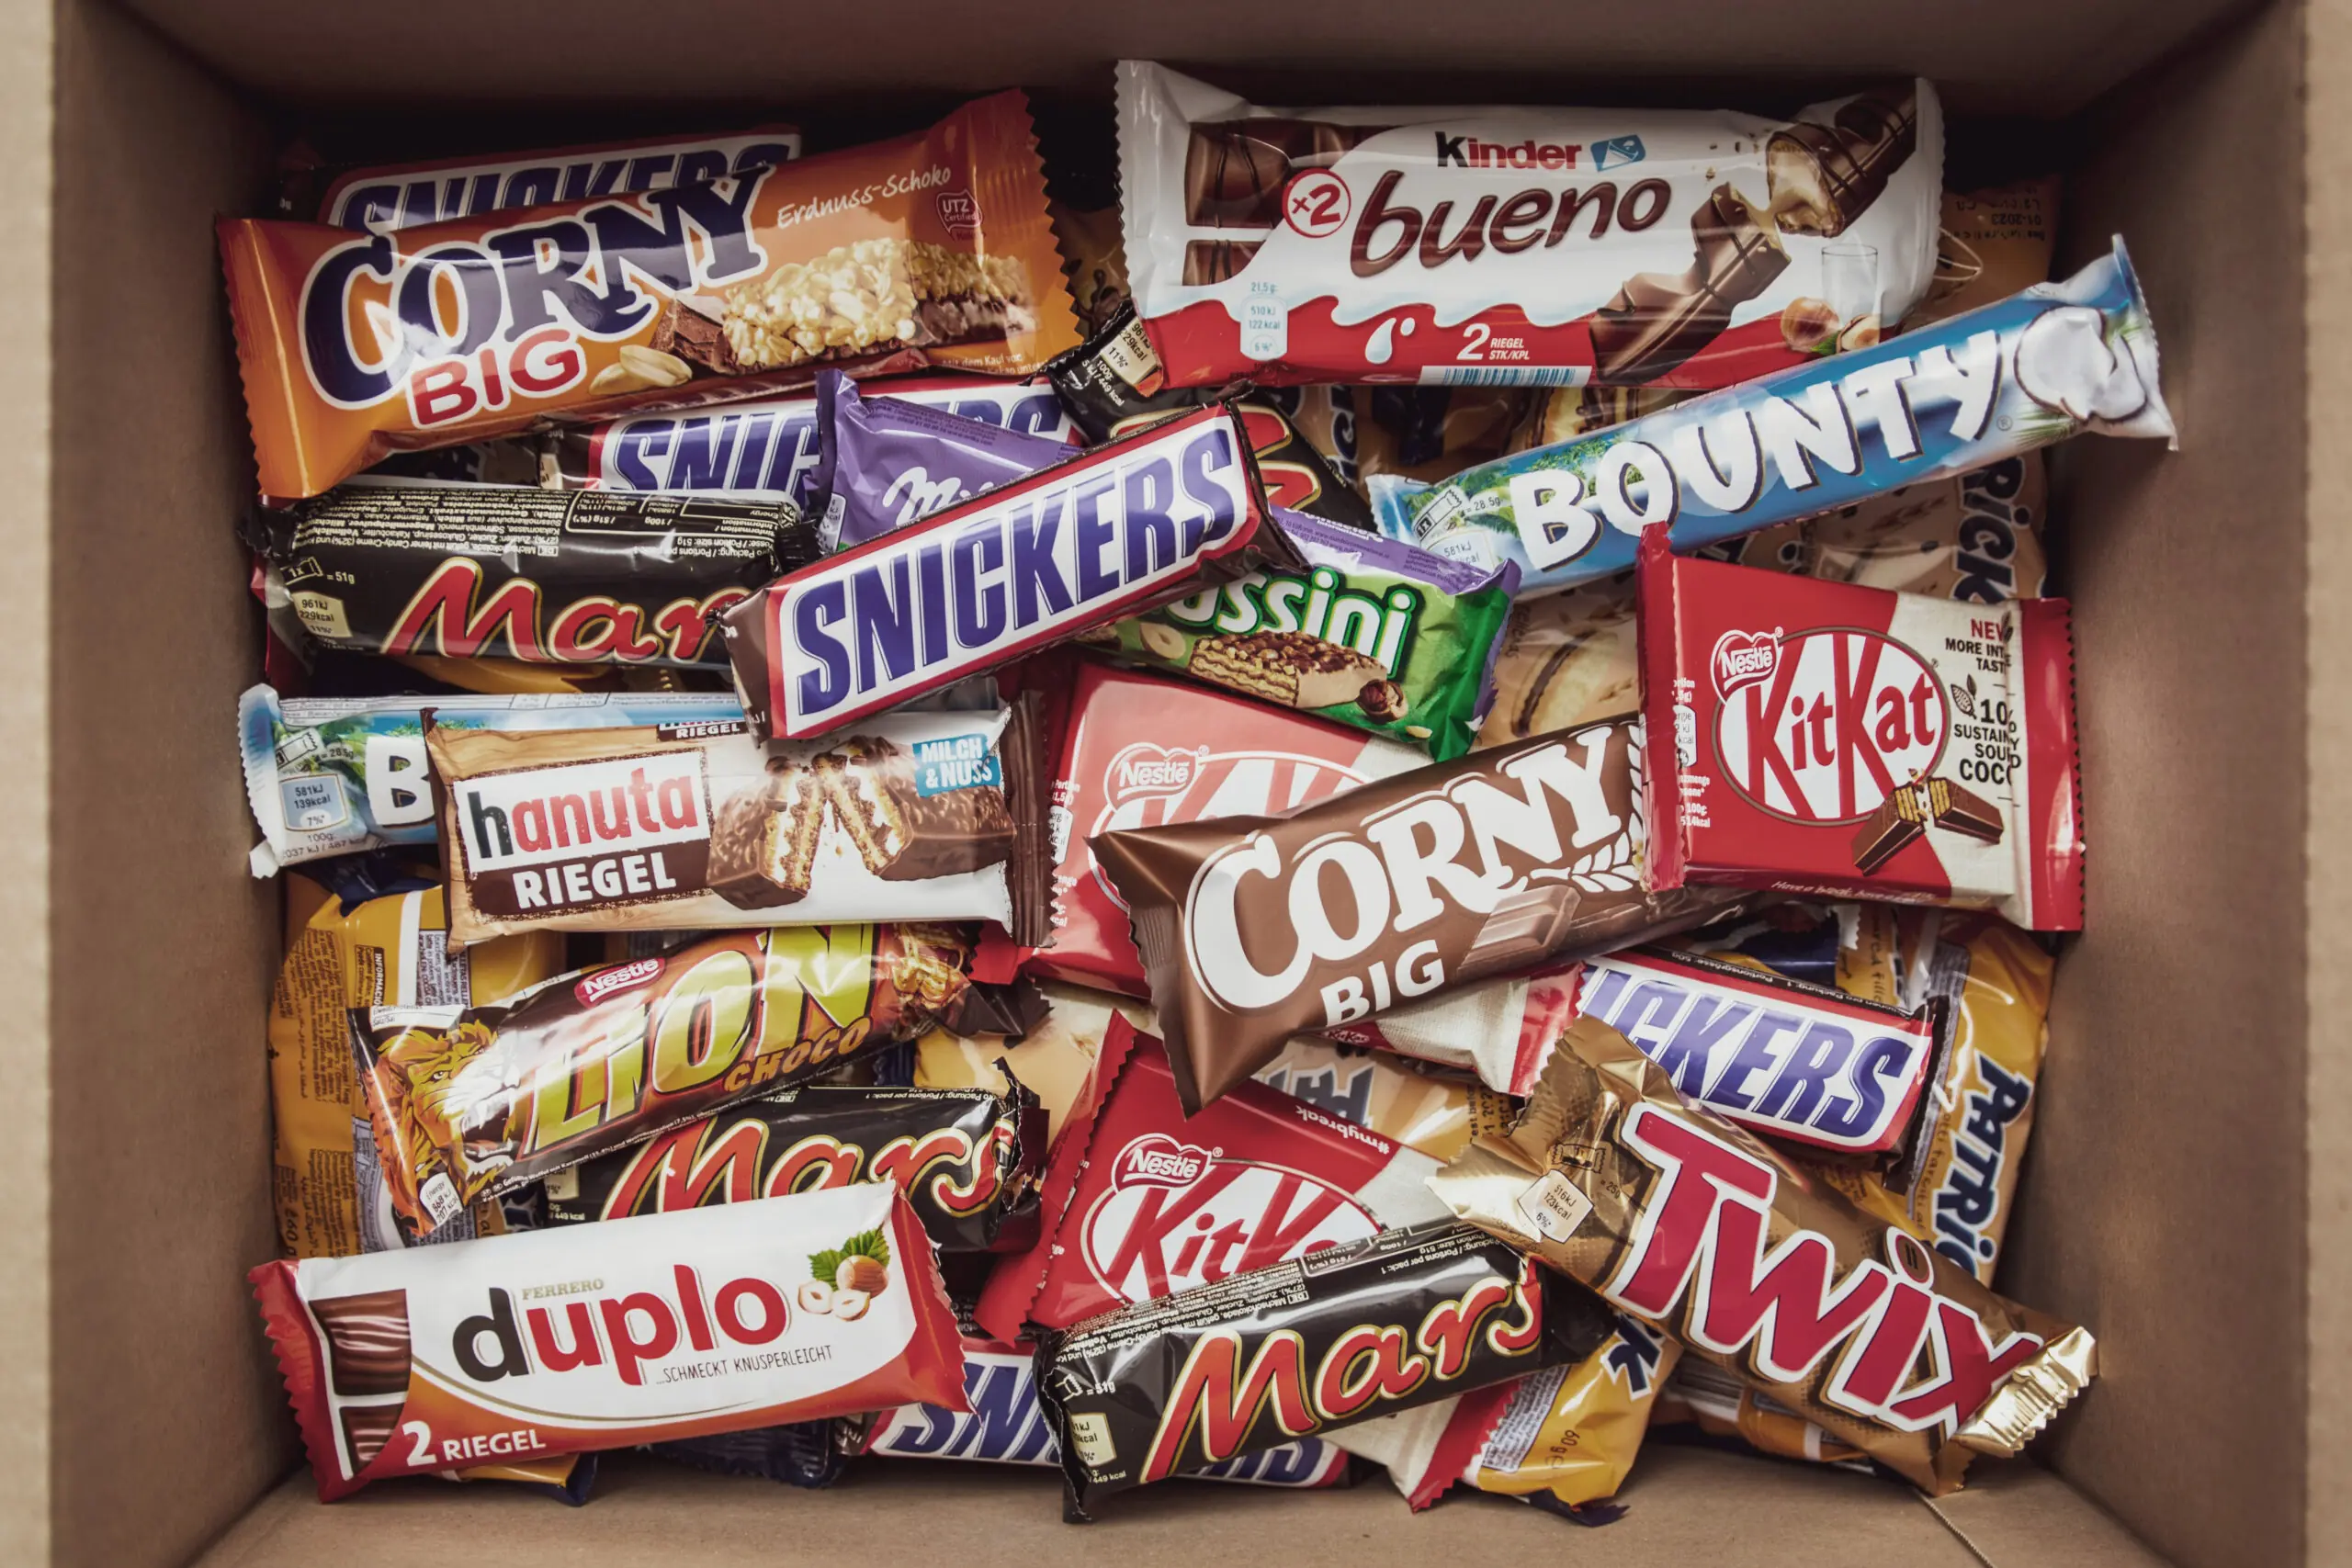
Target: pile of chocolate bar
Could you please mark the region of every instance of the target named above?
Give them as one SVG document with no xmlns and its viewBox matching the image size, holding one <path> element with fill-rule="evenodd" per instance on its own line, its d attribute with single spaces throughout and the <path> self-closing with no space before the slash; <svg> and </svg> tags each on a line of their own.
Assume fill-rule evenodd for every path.
<svg viewBox="0 0 2352 1568">
<path fill-rule="evenodd" d="M 2085 853 L 2068 604 L 2043 595 L 2044 446 L 2082 433 L 2171 439 L 2152 325 L 2123 245 L 2052 281 L 2052 181 L 1947 192 L 1941 108 L 1928 82 L 1882 84 L 1793 115 L 1539 108 L 1266 109 L 1148 62 L 1116 67 L 1114 126 L 999 93 L 894 140 L 816 152 L 791 128 L 389 167 L 301 166 L 278 217 L 219 226 L 262 495 L 247 529 L 269 636 L 238 718 L 259 876 L 282 877 L 287 947 L 268 1029 L 282 1250 L 251 1276 L 322 1499 L 401 1476 L 534 1484 L 580 1503 L 616 1449 L 813 1487 L 904 1457 L 1059 1465 L 1073 1518 L 1128 1488 L 1179 1477 L 1318 1487 L 1385 1472 L 1415 1509 L 1475 1488 L 1600 1523 L 1649 1433 L 1883 1472 L 1940 1495 L 1977 1454 L 2015 1455 L 2095 1376 L 2092 1336 L 1991 1288 L 2033 1112 L 2060 934 L 2083 924 Z"/>
</svg>

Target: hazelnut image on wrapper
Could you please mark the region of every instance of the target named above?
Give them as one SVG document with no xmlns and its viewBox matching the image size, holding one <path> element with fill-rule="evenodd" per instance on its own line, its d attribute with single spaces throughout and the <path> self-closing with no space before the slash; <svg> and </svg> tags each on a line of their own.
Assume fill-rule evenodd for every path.
<svg viewBox="0 0 2352 1568">
<path fill-rule="evenodd" d="M 837 1247 L 810 1256 L 808 1262 L 813 1278 L 799 1288 L 798 1299 L 803 1310 L 811 1314 L 826 1314 L 844 1321 L 854 1321 L 865 1315 L 873 1298 L 885 1291 L 888 1283 L 889 1246 L 879 1230 L 854 1235 Z"/>
<path fill-rule="evenodd" d="M 844 1258 L 837 1268 L 835 1284 L 838 1293 L 858 1292 L 869 1296 L 881 1293 L 889 1282 L 887 1268 L 880 1260 L 871 1257 L 854 1256 Z"/>
<path fill-rule="evenodd" d="M 1406 710 L 1406 700 L 1400 686 L 1393 681 L 1376 680 L 1364 684 L 1358 694 L 1357 704 L 1368 718 L 1380 723 L 1392 722 L 1401 717 Z"/>
<path fill-rule="evenodd" d="M 1844 321 L 1840 314 L 1827 300 L 1804 296 L 1791 301 L 1781 313 L 1781 325 L 1784 341 L 1791 351 L 1798 353 L 1816 353 L 1837 343 Z"/>
</svg>

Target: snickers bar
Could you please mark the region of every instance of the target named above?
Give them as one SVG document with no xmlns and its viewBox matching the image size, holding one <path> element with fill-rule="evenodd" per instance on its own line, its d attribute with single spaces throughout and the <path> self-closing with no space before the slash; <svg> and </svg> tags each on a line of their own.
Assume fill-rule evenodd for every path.
<svg viewBox="0 0 2352 1568">
<path fill-rule="evenodd" d="M 352 1019 L 376 1152 L 395 1215 L 422 1235 L 454 1219 L 478 1196 L 507 1193 L 549 1174 L 760 1093 L 793 1087 L 879 1045 L 916 1038 L 938 1021 L 951 1021 L 969 985 L 967 933 L 950 926 L 850 925 L 786 928 L 704 938 L 659 955 L 574 972 L 498 1006 L 355 1010 Z"/>
<path fill-rule="evenodd" d="M 882 716 L 831 741 L 763 747 L 741 720 L 699 721 L 592 730 L 519 732 L 431 728 L 424 739 L 438 785 L 455 940 L 462 943 L 518 931 L 710 929 L 895 919 L 995 920 L 1035 941 L 1047 930 L 1045 783 L 1036 763 L 1030 706 Z"/>
<path fill-rule="evenodd" d="M 1244 1452 L 1419 1406 L 1590 1354 L 1611 1333 L 1612 1316 L 1591 1294 L 1565 1280 L 1541 1279 L 1532 1260 L 1467 1225 L 1441 1222 L 1385 1232 L 1167 1298 L 1127 1305 L 1038 1339 L 1037 1384 L 1062 1452 L 1067 1517 L 1083 1521 L 1102 1497 L 1195 1471 Z"/>
<path fill-rule="evenodd" d="M 798 739 L 824 734 L 1040 649 L 1257 571 L 1303 571 L 1304 563 L 1266 507 L 1238 412 L 1218 405 L 1150 427 L 794 572 L 735 607 L 723 625 L 745 711 L 763 738 Z"/>
<path fill-rule="evenodd" d="M 302 634 L 322 646 L 371 654 L 506 658 L 538 663 L 687 666 L 721 661 L 718 617 L 766 581 L 817 554 L 814 536 L 789 503 L 728 498 L 564 492 L 526 486 L 415 486 L 356 482 L 284 512 L 266 513 L 256 530 L 268 564 L 264 596 L 273 611 L 289 609 Z"/>
<path fill-rule="evenodd" d="M 965 1408 L 956 1329 L 928 1241 L 904 1199 L 889 1185 L 865 1184 L 740 1204 L 354 1258 L 270 1261 L 250 1275 L 322 1502 L 338 1500 L 376 1481 L 499 1461 L 527 1460 L 824 1418 L 917 1400 Z"/>
<path fill-rule="evenodd" d="M 1644 750 L 1641 720 L 1621 720 L 1544 736 L 1377 782 L 1283 817 L 1237 818 L 1101 833 L 1091 841 L 1094 858 L 1128 908 L 1185 1109 L 1192 1112 L 1249 1077 L 1295 1032 L 1324 1032 L 1479 980 L 1612 948 L 1701 922 L 1734 901 L 1720 889 L 1644 890 L 1650 836 L 1642 793 Z"/>
<path fill-rule="evenodd" d="M 671 1128 L 644 1143 L 552 1173 L 545 1182 L 547 1220 L 557 1224 L 601 1221 L 878 1180 L 893 1181 L 912 1205 L 924 1231 L 943 1251 L 983 1252 L 1030 1246 L 1035 1241 L 1037 1193 L 1046 1151 L 1046 1122 L 1035 1097 L 1014 1080 L 1004 1096 L 980 1090 L 807 1086 Z"/>
<path fill-rule="evenodd" d="M 2079 930 L 2083 909 L 2084 829 L 2077 770 L 2070 605 L 2054 598 L 1978 605 L 1669 555 L 1663 532 L 1644 538 L 1637 586 L 1644 699 L 1650 738 L 1651 885 L 1663 889 L 1702 883 L 1995 908 L 2029 930 Z"/>
<path fill-rule="evenodd" d="M 2088 1331 L 2005 1300 L 1898 1224 L 1869 1215 L 1773 1148 L 1679 1095 L 1668 1071 L 1597 1018 L 1583 1018 L 1567 1030 L 1520 1120 L 1506 1134 L 1479 1140 L 1431 1183 L 1456 1214 L 1596 1291 L 1614 1306 L 1680 1341 L 1688 1354 L 1736 1374 L 1759 1393 L 1938 1496 L 1956 1489 L 1973 1453 L 2014 1455 L 2092 1381 L 2098 1358 Z"/>
</svg>

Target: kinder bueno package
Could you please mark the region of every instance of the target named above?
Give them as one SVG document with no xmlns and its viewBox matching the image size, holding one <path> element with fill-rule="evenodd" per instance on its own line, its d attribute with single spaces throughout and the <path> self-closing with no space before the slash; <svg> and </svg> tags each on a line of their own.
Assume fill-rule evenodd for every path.
<svg viewBox="0 0 2352 1568">
<path fill-rule="evenodd" d="M 1308 1437 L 1588 1357 L 1609 1334 L 1611 1316 L 1589 1292 L 1565 1280 L 1542 1279 L 1532 1260 L 1471 1226 L 1441 1222 L 1388 1230 L 1157 1300 L 1134 1303 L 1039 1337 L 1036 1359 L 1038 1389 L 1061 1449 L 1068 1517 L 1083 1520 L 1091 1506 L 1118 1492 L 1191 1472 L 1285 1438 Z"/>
<path fill-rule="evenodd" d="M 1036 1392 L 1034 1348 L 967 1334 L 963 1341 L 965 1410 L 915 1403 L 880 1413 L 861 1438 L 861 1451 L 893 1458 L 923 1458 L 1059 1466 L 1061 1452 Z M 1192 1473 L 1196 1478 L 1287 1487 L 1316 1487 L 1343 1483 L 1348 1472 L 1347 1453 L 1325 1440 L 1303 1438 L 1230 1457 Z"/>
<path fill-rule="evenodd" d="M 817 554 L 815 536 L 789 503 L 727 498 L 565 492 L 529 486 L 416 485 L 360 482 L 262 517 L 255 529 L 266 565 L 262 594 L 273 613 L 289 611 L 302 636 L 323 647 L 372 654 L 503 658 L 536 663 L 686 666 L 720 661 L 719 615 L 764 582 Z"/>
<path fill-rule="evenodd" d="M 956 1331 L 929 1244 L 905 1201 L 888 1183 L 857 1186 L 400 1253 L 266 1263 L 250 1274 L 322 1502 L 338 1500 L 373 1482 L 494 1459 L 538 1458 L 845 1415 L 916 1399 L 961 1408 L 964 1401 Z"/>
<path fill-rule="evenodd" d="M 1520 564 L 1522 593 L 1550 592 L 1632 567 L 1640 538 L 1657 531 L 1685 552 L 1868 500 L 1902 486 L 1953 477 L 2086 432 L 2177 442 L 2159 384 L 2156 336 L 2120 238 L 2109 254 L 2064 281 L 2044 284 L 1910 333 L 1706 395 L 1575 440 L 1507 457 L 1423 490 L 1386 481 L 1374 489 L 1382 532 L 1470 562 Z"/>
<path fill-rule="evenodd" d="M 1149 341 L 1129 306 L 1122 304 L 1107 322 L 1083 344 L 1049 363 L 1046 374 L 1090 443 L 1125 435 L 1166 417 L 1215 401 L 1228 389 L 1252 443 L 1266 491 L 1273 503 L 1365 532 L 1373 527 L 1372 513 L 1363 498 L 1335 473 L 1325 455 L 1301 434 L 1278 397 L 1248 388 L 1170 387 Z"/>
<path fill-rule="evenodd" d="M 1620 1314 L 1599 1347 L 1585 1357 L 1460 1396 L 1449 1408 L 1432 1406 L 1351 1425 L 1333 1435 L 1333 1441 L 1347 1451 L 1380 1463 L 1416 1510 L 1430 1506 L 1459 1483 L 1484 1492 L 1518 1497 L 1589 1523 L 1607 1523 L 1617 1515 L 1590 1508 L 1614 1495 L 1639 1452 L 1662 1386 L 1680 1358 L 1680 1346 L 1645 1325 Z"/>
<path fill-rule="evenodd" d="M 334 176 L 314 209 L 317 222 L 385 233 L 459 218 L 695 185 L 730 175 L 741 179 L 799 157 L 803 141 L 797 129 L 778 124 L 728 135 L 680 138 L 648 138 L 588 146 L 353 169 Z"/>
<path fill-rule="evenodd" d="M 1163 606 L 1090 638 L 1140 662 L 1382 735 L 1446 760 L 1467 751 L 1492 701 L 1492 668 L 1517 575 L 1510 565 L 1487 570 L 1277 507 L 1275 519 L 1308 565 L 1305 573 L 1251 574 Z"/>
<path fill-rule="evenodd" d="M 693 411 L 635 413 L 559 430 L 547 436 L 558 481 L 566 487 L 629 491 L 745 491 L 784 494 L 813 521 L 822 517 L 815 479 L 820 460 L 818 400 L 811 392 L 729 402 Z M 877 380 L 875 393 L 1022 434 L 1076 446 L 1078 435 L 1051 387 L 1041 382 L 965 375 L 926 374 Z"/>
<path fill-rule="evenodd" d="M 880 370 L 932 365 L 1026 375 L 1079 339 L 1052 234 L 1025 98 L 1007 92 L 964 106 L 927 130 L 883 142 L 633 194 L 619 192 L 368 234 L 327 225 L 225 219 L 217 225 L 264 495 L 312 496 L 393 451 L 481 441 L 569 418 L 682 407 L 803 384 L 821 363 Z"/>
<path fill-rule="evenodd" d="M 1110 1023 L 1091 1112 L 1071 1122 L 1049 1163 L 1043 1201 L 1043 1236 L 1028 1256 L 1006 1259 L 990 1278 L 975 1314 L 999 1338 L 1019 1338 L 1024 1324 L 1060 1328 L 1120 1304 L 1183 1292 L 1385 1230 L 1444 1215 L 1425 1185 L 1437 1161 L 1263 1085 L 1248 1081 L 1199 1114 L 1188 1117 L 1179 1103 L 1165 1049 L 1118 1017 Z"/>
<path fill-rule="evenodd" d="M 1597 1018 L 1569 1027 L 1521 1118 L 1505 1135 L 1479 1140 L 1432 1182 L 1453 1212 L 1598 1291 L 1611 1305 L 1674 1336 L 1690 1355 L 1733 1371 L 1770 1399 L 1938 1496 L 1956 1489 L 1973 1453 L 2014 1455 L 2087 1384 L 2097 1370 L 2090 1333 L 2001 1298 L 1900 1226 L 1868 1215 L 1771 1147 L 1679 1095 L 1666 1071 Z"/>
<path fill-rule="evenodd" d="M 829 552 L 865 542 L 1071 456 L 1069 443 L 888 397 L 864 398 L 855 382 L 838 371 L 820 372 L 817 393 L 820 462 L 810 482 L 812 512 L 823 546 Z"/>
<path fill-rule="evenodd" d="M 569 693 L 459 697 L 285 698 L 266 683 L 249 688 L 239 699 L 239 736 L 248 803 L 265 840 L 249 857 L 254 875 L 269 876 L 284 866 L 390 845 L 432 845 L 439 838 L 424 732 L 427 709 L 435 728 L 512 731 L 594 728 L 742 719 L 741 705 L 731 694 L 688 693 Z"/>
<path fill-rule="evenodd" d="M 455 952 L 447 945 L 443 890 L 421 884 L 348 905 L 298 874 L 288 879 L 288 947 L 273 992 L 267 1026 L 273 1141 L 274 1190 L 280 1250 L 288 1257 L 345 1256 L 402 1244 L 381 1176 L 351 1046 L 348 1010 L 356 1007 L 492 1006 L 563 971 L 562 940 L 548 934 L 517 935 Z M 495 1200 L 479 1200 L 435 1234 L 456 1240 L 504 1230 L 504 1213 Z"/>
<path fill-rule="evenodd" d="M 1005 708 L 885 714 L 835 741 L 763 746 L 740 718 L 591 730 L 508 732 L 432 728 L 424 738 L 438 787 L 454 935 L 461 942 L 521 930 L 678 930 L 898 919 L 995 920 L 1034 939 L 1047 931 L 1045 795 L 1030 704 Z"/>
<path fill-rule="evenodd" d="M 1696 924 L 1738 901 L 1722 890 L 1676 885 L 1655 894 L 1643 886 L 1648 849 L 1641 720 L 1623 720 L 1546 736 L 1384 780 L 1286 814 L 1106 831 L 1091 840 L 1095 860 L 1127 906 L 1186 1111 L 1194 1111 L 1265 1064 L 1291 1034 L 1322 1032 L 1477 980 L 1512 975 Z"/>
<path fill-rule="evenodd" d="M 1050 942 L 1028 952 L 1012 951 L 1023 972 L 1140 997 L 1149 988 L 1129 930 L 1128 909 L 1095 861 L 1091 840 L 1108 830 L 1275 813 L 1419 766 L 1421 756 L 1405 747 L 1206 689 L 1089 659 L 1078 661 L 1069 681 L 1069 696 L 1052 813 L 1054 843 L 1059 853 L 1055 876 L 1056 926 Z M 998 939 L 984 936 L 983 962 L 1005 963 Z"/>
<path fill-rule="evenodd" d="M 351 1016 L 369 1119 L 394 1212 L 414 1234 L 431 1234 L 481 1194 L 497 1195 L 753 1095 L 797 1086 L 879 1045 L 913 1038 L 954 1012 L 969 986 L 967 933 L 954 927 L 846 924 L 707 936 L 662 954 L 576 972 L 548 982 L 501 1005 L 379 1008 Z"/>
<path fill-rule="evenodd" d="M 1173 383 L 1396 381 L 1475 386 L 1603 383 L 1718 388 L 1878 338 L 1927 292 L 1936 265 L 1943 149 L 1939 102 L 1928 81 L 1900 82 L 1801 110 L 1791 121 L 1736 113 L 1487 107 L 1266 109 L 1152 63 L 1122 62 L 1116 89 L 1127 257 L 1136 309 Z"/>
<path fill-rule="evenodd" d="M 1940 1071 L 1949 1028 L 1949 1012 L 1940 1001 L 1906 1013 L 1778 976 L 1759 967 L 1657 949 L 1636 949 L 1586 960 L 1578 988 L 1577 1013 L 1609 1024 L 1660 1066 L 1684 1098 L 1752 1131 L 1834 1154 L 1883 1156 L 1910 1142 L 1925 1088 Z"/>
<path fill-rule="evenodd" d="M 791 573 L 736 607 L 723 622 L 729 651 L 749 717 L 763 739 L 798 739 L 826 733 L 1118 619 L 1259 571 L 1303 571 L 1305 564 L 1267 509 L 1236 410 L 1218 405 L 1144 430 Z"/>
<path fill-rule="evenodd" d="M 983 1252 L 1029 1247 L 1035 1240 L 1038 1181 L 1046 1156 L 1046 1123 L 1035 1096 L 1014 1081 L 1005 1096 L 983 1091 L 811 1085 L 786 1091 L 671 1128 L 650 1140 L 550 1174 L 545 1183 L 548 1221 L 557 1224 L 600 1221 L 870 1181 L 889 1180 L 908 1198 L 927 1235 L 943 1251 Z"/>
<path fill-rule="evenodd" d="M 1674 557 L 1659 533 L 1645 540 L 1639 580 L 1641 651 L 1649 743 L 1648 801 L 1655 843 L 1645 874 L 1656 889 L 1709 883 L 1912 902 L 1991 906 L 2030 930 L 2081 929 L 2084 840 L 2075 731 L 2070 606 L 2053 598 L 1983 606 Z"/>
</svg>

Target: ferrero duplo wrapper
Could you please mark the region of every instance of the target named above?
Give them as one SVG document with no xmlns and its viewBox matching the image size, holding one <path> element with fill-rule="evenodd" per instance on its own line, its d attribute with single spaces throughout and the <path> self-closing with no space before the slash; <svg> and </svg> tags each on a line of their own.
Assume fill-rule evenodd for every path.
<svg viewBox="0 0 2352 1568">
<path fill-rule="evenodd" d="M 1431 1180 L 1452 1211 L 1590 1286 L 1616 1307 L 1672 1334 L 1692 1356 L 1733 1371 L 1757 1390 L 1936 1495 L 1956 1490 L 1973 1453 L 2017 1454 L 2096 1374 L 2096 1348 L 2089 1331 L 2007 1301 L 1899 1226 L 1867 1215 L 1762 1142 L 1679 1099 L 1666 1073 L 1613 1030 L 1587 1018 L 1566 1030 L 1521 1118 L 1506 1136 L 1482 1138 Z"/>
</svg>

